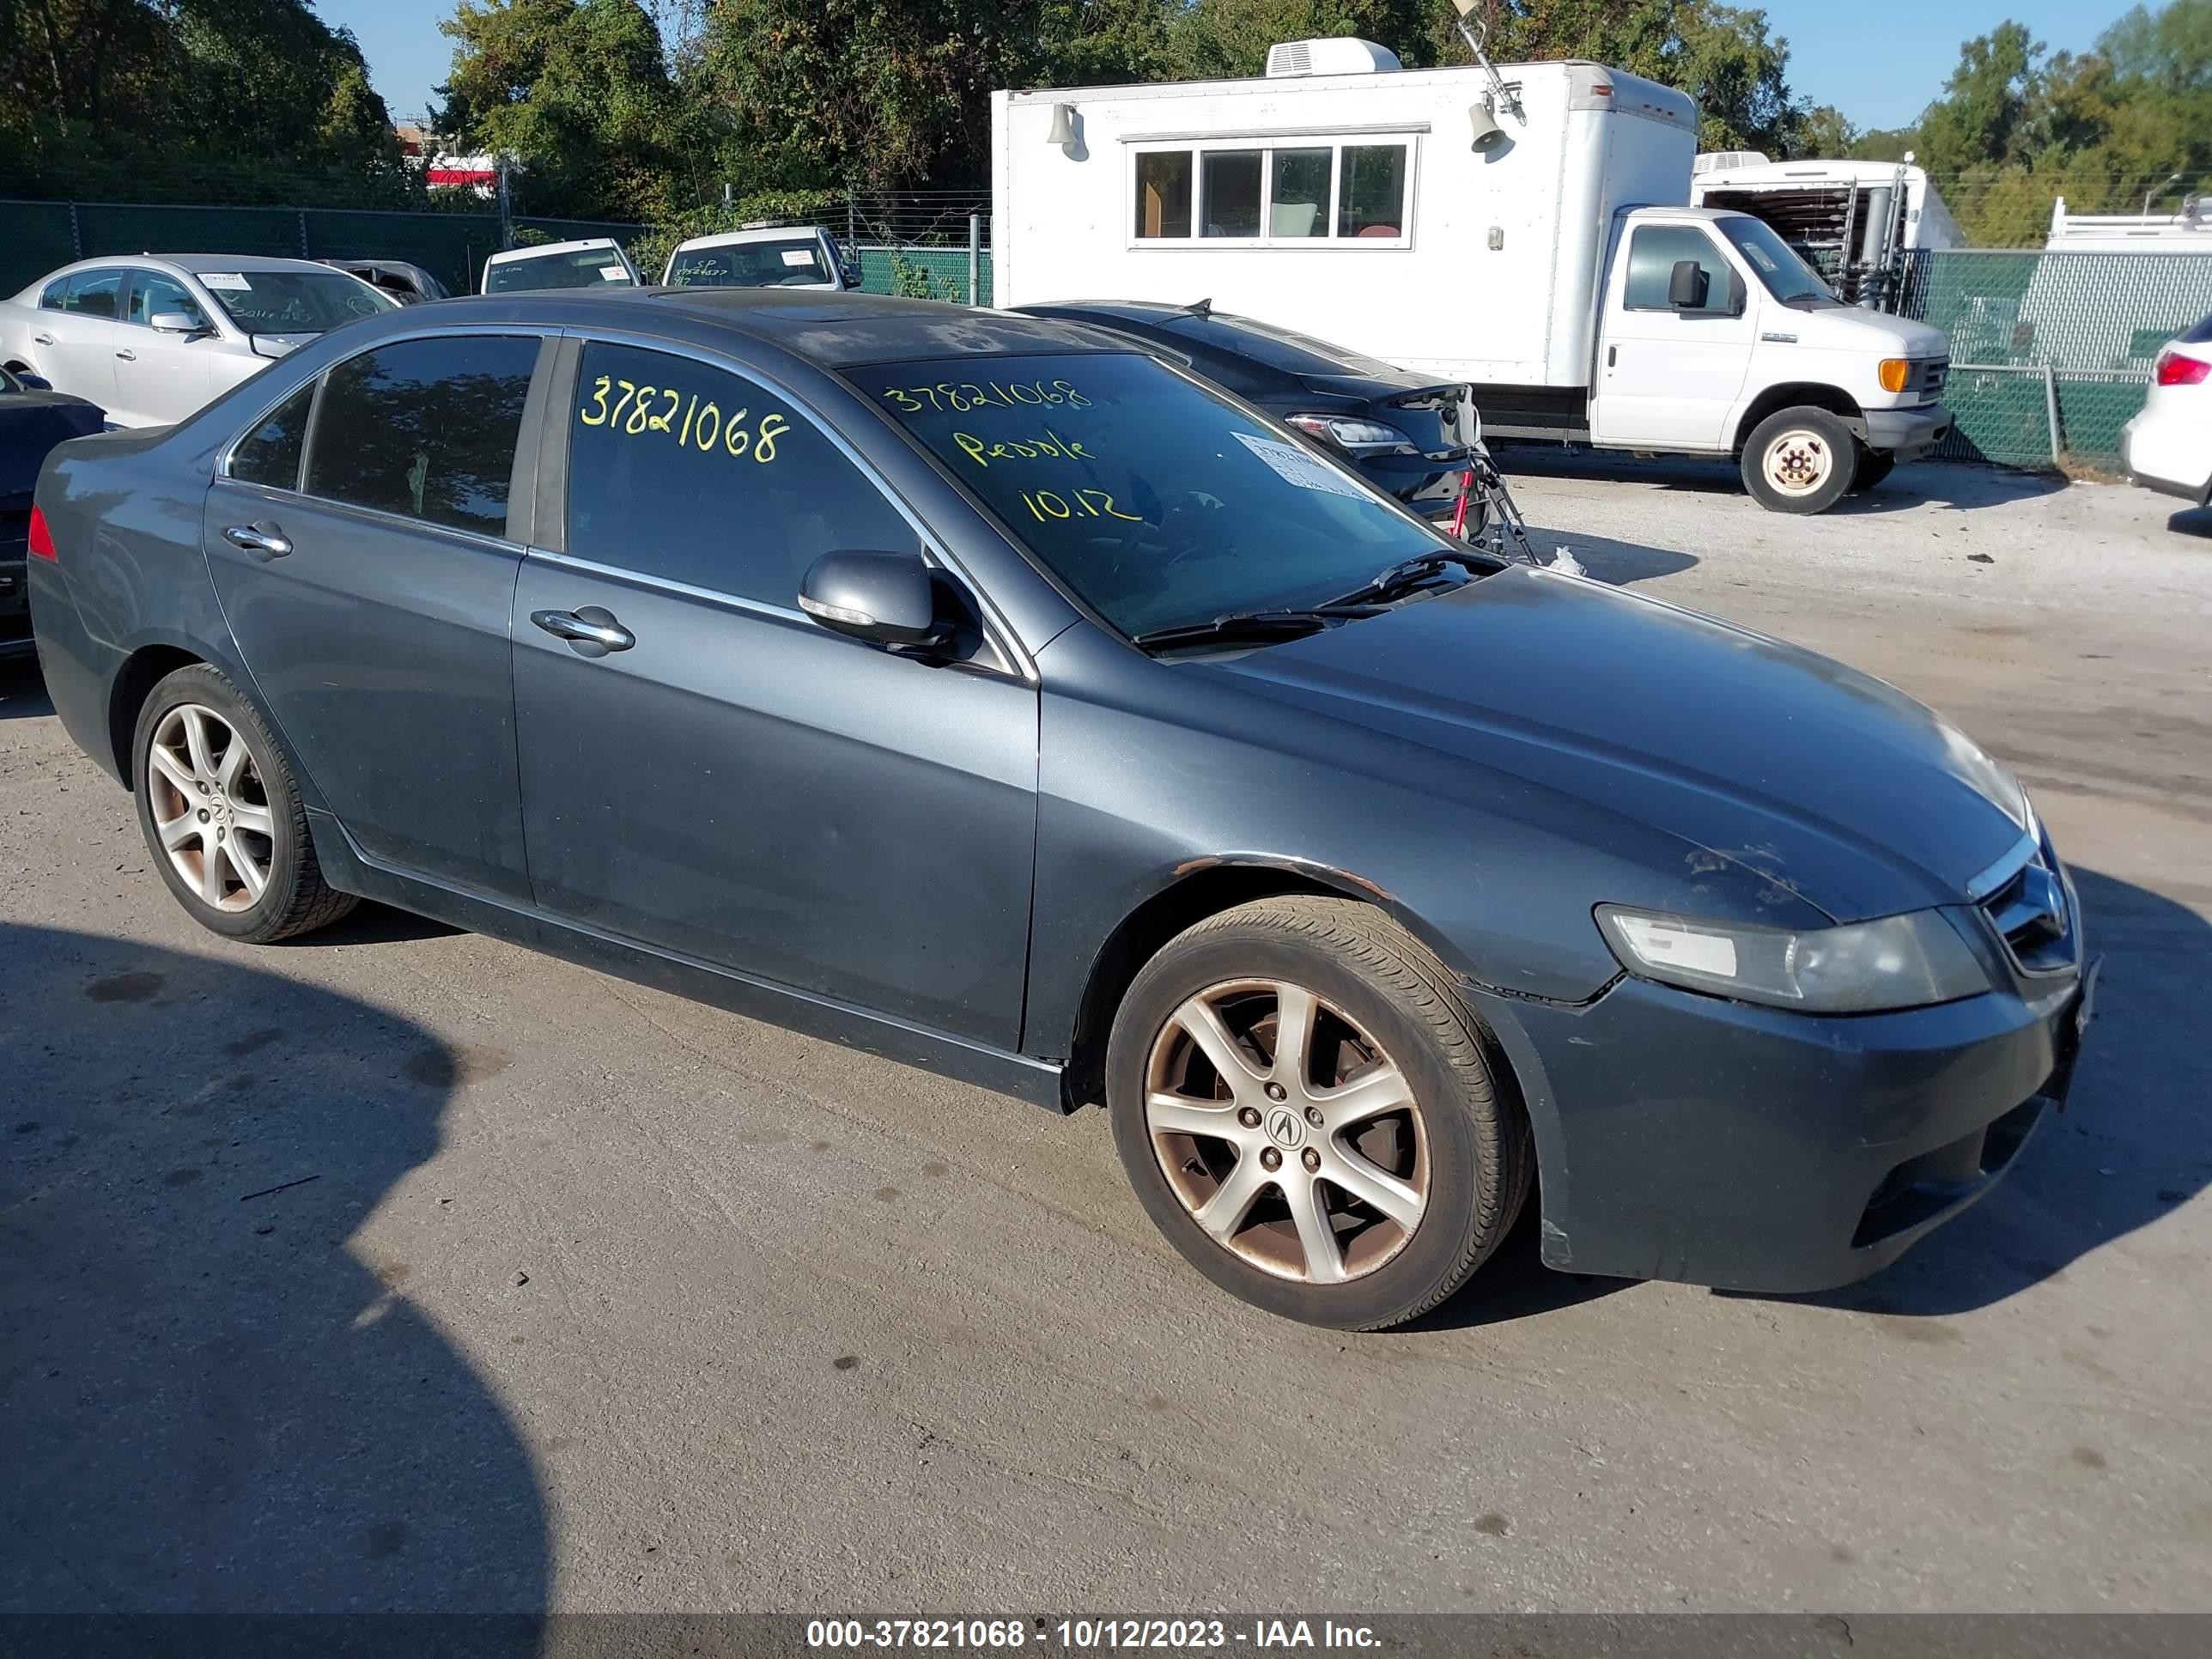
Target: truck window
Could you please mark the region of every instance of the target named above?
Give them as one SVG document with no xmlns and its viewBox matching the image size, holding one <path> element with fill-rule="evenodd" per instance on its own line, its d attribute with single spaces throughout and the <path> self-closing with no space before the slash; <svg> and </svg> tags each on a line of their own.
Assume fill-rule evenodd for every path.
<svg viewBox="0 0 2212 1659">
<path fill-rule="evenodd" d="M 1205 236 L 1226 238 L 1255 238 L 1260 234 L 1261 154 L 1261 150 L 1207 150 L 1202 156 L 1202 196 Z"/>
<path fill-rule="evenodd" d="M 1142 153 L 1136 156 L 1136 236 L 1145 239 L 1187 239 L 1191 235 L 1192 156 L 1188 151 Z"/>
<path fill-rule="evenodd" d="M 1693 260 L 1705 270 L 1708 280 L 1708 307 L 1717 310 L 1726 307 L 1731 287 L 1731 267 L 1710 238 L 1695 227 L 1648 225 L 1635 228 L 1631 240 L 1623 306 L 1629 310 L 1669 311 L 1668 290 L 1673 266 L 1681 260 Z"/>
<path fill-rule="evenodd" d="M 1321 148 L 1273 150 L 1268 234 L 1280 240 L 1328 236 L 1334 157 L 1332 149 Z"/>
<path fill-rule="evenodd" d="M 1343 149 L 1343 185 L 1337 233 L 1340 237 L 1397 238 L 1403 234 L 1407 149 L 1403 144 L 1382 145 L 1346 145 Z"/>
</svg>

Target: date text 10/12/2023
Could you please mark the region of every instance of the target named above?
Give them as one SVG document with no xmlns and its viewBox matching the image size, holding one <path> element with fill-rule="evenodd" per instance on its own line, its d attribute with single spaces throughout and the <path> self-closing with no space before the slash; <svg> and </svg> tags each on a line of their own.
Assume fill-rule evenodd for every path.
<svg viewBox="0 0 2212 1659">
<path fill-rule="evenodd" d="M 1267 1619 L 1237 1622 L 1215 1618 L 1175 1619 L 1119 1617 L 1062 1619 L 1052 1621 L 1040 1616 L 1026 1623 L 1019 1619 L 810 1620 L 805 1631 L 808 1647 L 825 1650 L 910 1649 L 1005 1651 L 1030 1646 L 1075 1650 L 1218 1651 L 1241 1649 L 1260 1651 L 1322 1649 L 1354 1650 L 1377 1648 L 1382 1642 L 1370 1626 L 1324 1620 Z"/>
</svg>

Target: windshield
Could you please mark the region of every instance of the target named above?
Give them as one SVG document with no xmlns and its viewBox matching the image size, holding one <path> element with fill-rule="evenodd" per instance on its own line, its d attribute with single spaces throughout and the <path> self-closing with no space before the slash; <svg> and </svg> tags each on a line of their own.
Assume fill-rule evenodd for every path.
<svg viewBox="0 0 2212 1659">
<path fill-rule="evenodd" d="M 1718 227 L 1749 262 L 1771 295 L 1783 304 L 1841 304 L 1822 280 L 1765 222 L 1743 215 L 1728 215 L 1718 220 Z"/>
<path fill-rule="evenodd" d="M 560 251 L 492 264 L 486 274 L 485 293 L 495 293 L 541 289 L 595 287 L 615 284 L 635 285 L 617 250 L 610 246 Z"/>
<path fill-rule="evenodd" d="M 837 281 L 817 238 L 803 238 L 678 250 L 672 261 L 666 282 L 678 286 L 819 286 Z"/>
<path fill-rule="evenodd" d="M 197 276 L 240 330 L 250 334 L 300 334 L 325 332 L 357 319 L 398 308 L 395 301 L 349 275 L 335 270 L 249 270 L 235 272 L 203 271 Z"/>
<path fill-rule="evenodd" d="M 974 357 L 849 368 L 846 374 L 988 506 L 1038 561 L 1115 627 L 1129 636 L 1209 622 L 1227 613 L 1319 604 L 1356 589 L 1395 562 L 1450 546 L 1284 428 L 1248 415 L 1152 358 L 1130 353 Z"/>
</svg>

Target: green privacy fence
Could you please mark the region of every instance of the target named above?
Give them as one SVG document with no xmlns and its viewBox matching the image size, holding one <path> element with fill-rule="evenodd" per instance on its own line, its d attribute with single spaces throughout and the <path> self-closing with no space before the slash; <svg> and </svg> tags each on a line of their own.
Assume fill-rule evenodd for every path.
<svg viewBox="0 0 2212 1659">
<path fill-rule="evenodd" d="M 1956 424 L 1940 454 L 2018 465 L 2047 465 L 2063 457 L 2110 465 L 2117 460 L 2119 430 L 2142 404 L 2154 356 L 2169 338 L 2212 313 L 2212 256 L 2186 253 L 1922 250 L 1908 256 L 1895 307 L 1900 314 L 1929 322 L 1950 337 L 1953 369 L 1945 399 Z"/>
<path fill-rule="evenodd" d="M 309 208 L 161 205 L 44 201 L 0 201 L 0 295 L 13 295 L 56 267 L 79 258 L 164 252 L 206 252 L 315 258 L 381 258 L 403 260 L 422 266 L 457 294 L 475 290 L 486 258 L 502 245 L 496 213 L 416 212 Z M 991 254 L 983 248 L 977 258 L 977 295 L 970 295 L 969 258 L 966 246 L 897 246 L 864 242 L 855 250 L 866 292 L 899 292 L 894 258 L 915 270 L 930 296 L 988 305 L 992 302 Z M 556 241 L 605 237 L 631 245 L 647 228 L 634 223 L 518 216 L 510 221 L 520 240 Z"/>
</svg>

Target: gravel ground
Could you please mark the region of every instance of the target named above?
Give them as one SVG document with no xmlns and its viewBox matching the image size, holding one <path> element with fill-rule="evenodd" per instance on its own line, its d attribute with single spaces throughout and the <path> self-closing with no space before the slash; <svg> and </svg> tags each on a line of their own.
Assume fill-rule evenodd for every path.
<svg viewBox="0 0 2212 1659">
<path fill-rule="evenodd" d="M 1152 1233 L 1120 1177 L 1102 1116 L 1050 1115 L 390 912 L 286 948 L 243 949 L 196 930 L 158 887 L 125 797 L 67 743 L 28 670 L 0 666 L 0 1042 L 9 1061 L 0 1188 L 0 1610 L 310 1607 L 905 1610 L 990 1614 L 1147 1609 L 2212 1609 L 2212 1328 L 2203 1316 L 2212 1170 L 2203 1013 L 2212 975 L 2212 520 L 2136 491 L 1923 465 L 1824 519 L 1762 515 L 1717 468 L 1590 469 L 1508 455 L 1524 508 L 1598 577 L 1826 649 L 1945 708 L 2021 772 L 2075 863 L 2106 975 L 2072 1111 L 2038 1136 L 2007 1188 L 1881 1278 L 1828 1297 L 1771 1300 L 1547 1274 L 1526 1227 L 1464 1297 L 1417 1330 L 1354 1339 L 1273 1322 L 1213 1292 Z"/>
</svg>

